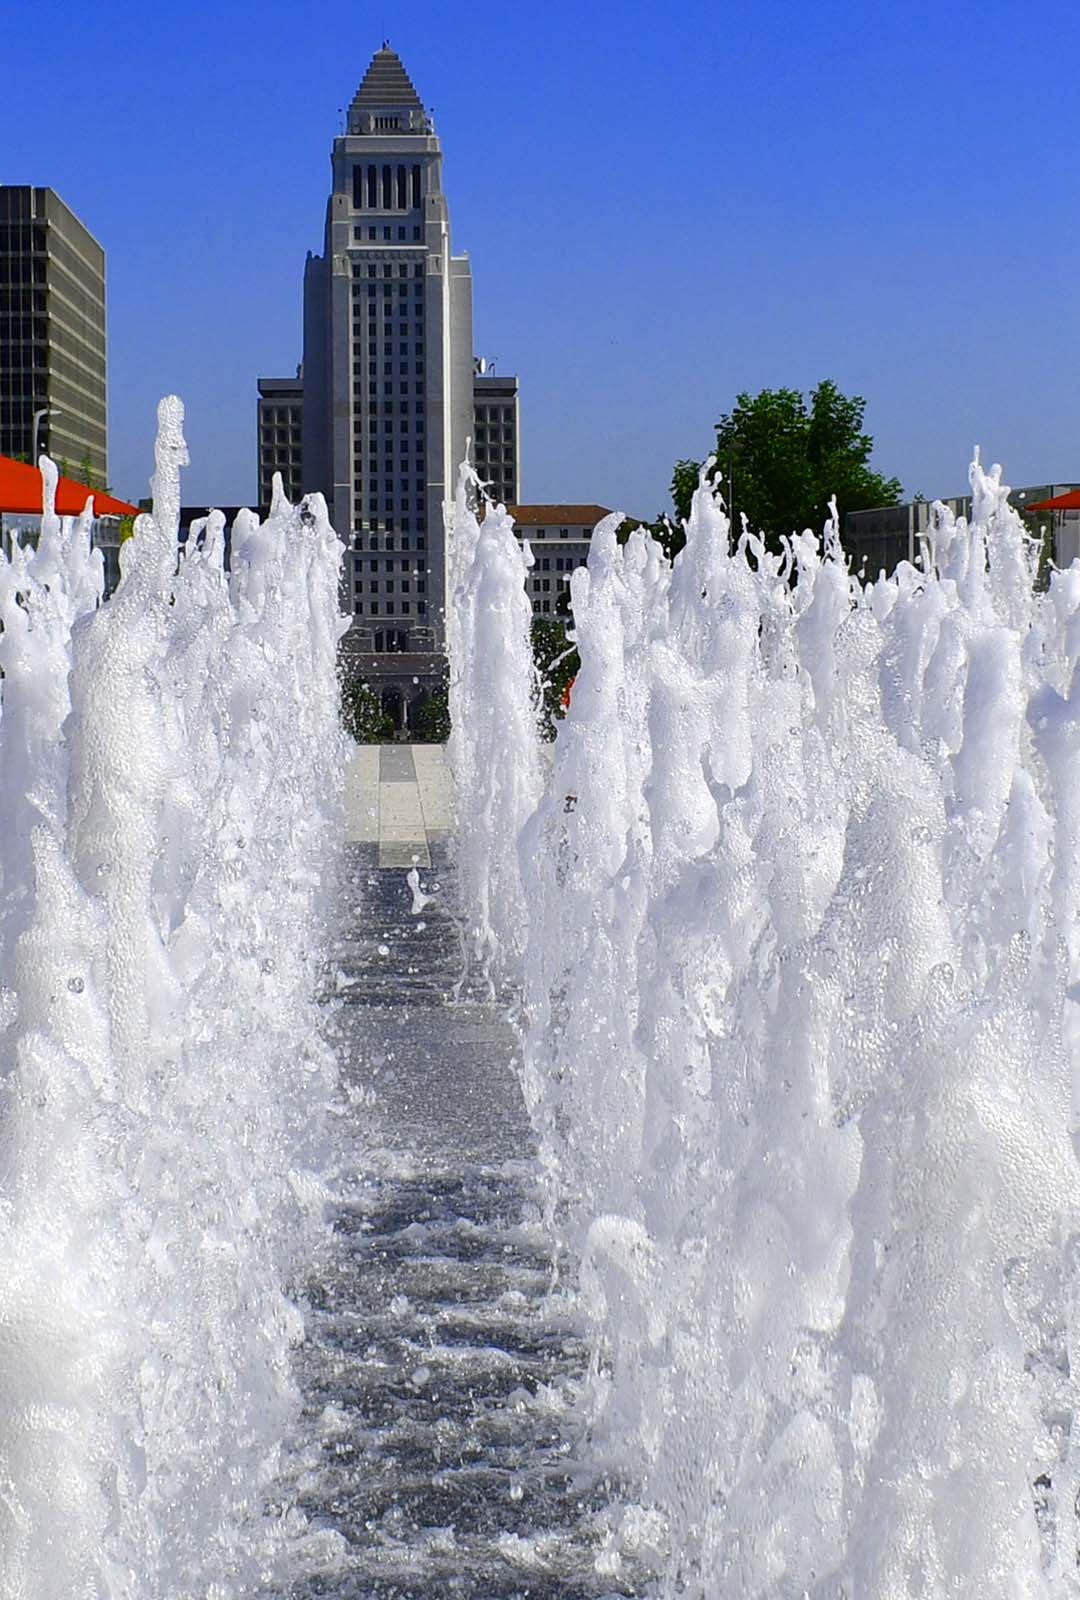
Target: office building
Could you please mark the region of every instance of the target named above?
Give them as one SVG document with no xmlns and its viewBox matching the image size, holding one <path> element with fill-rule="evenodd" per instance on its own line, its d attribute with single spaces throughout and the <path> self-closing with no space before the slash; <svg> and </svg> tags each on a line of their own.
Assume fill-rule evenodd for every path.
<svg viewBox="0 0 1080 1600">
<path fill-rule="evenodd" d="M 336 531 L 351 547 L 351 605 L 355 622 L 346 645 L 359 652 L 432 657 L 394 674 L 404 681 L 442 676 L 446 564 L 442 514 L 473 427 L 472 293 L 469 258 L 452 252 L 448 207 L 442 184 L 442 152 L 431 121 L 398 56 L 385 44 L 372 61 L 347 112 L 346 130 L 332 142 L 332 183 L 322 255 L 308 257 L 304 289 L 304 386 L 303 461 L 305 490 L 322 490 Z"/>
<path fill-rule="evenodd" d="M 52 189 L 0 184 L 0 453 L 29 461 L 35 447 L 45 450 L 68 471 L 102 487 L 107 484 L 105 260 L 102 247 Z"/>
<path fill-rule="evenodd" d="M 273 475 L 280 472 L 286 498 L 295 504 L 303 495 L 302 450 L 302 429 L 303 399 L 302 368 L 293 379 L 268 377 L 258 379 L 257 423 L 258 445 L 258 504 L 264 511 L 271 506 Z"/>
<path fill-rule="evenodd" d="M 472 284 L 468 256 L 453 253 L 440 143 L 429 115 L 396 53 L 385 43 L 368 67 L 331 149 L 332 180 L 321 255 L 308 254 L 303 286 L 303 359 L 298 380 L 259 380 L 259 494 L 265 505 L 273 472 L 281 470 L 288 494 L 322 492 L 332 524 L 347 547 L 342 601 L 353 621 L 341 645 L 347 667 L 375 687 L 398 725 L 408 726 L 411 707 L 445 684 L 446 561 L 444 517 L 469 440 L 483 430 L 484 472 L 501 500 L 520 497 L 517 379 L 488 376 L 472 355 Z"/>
<path fill-rule="evenodd" d="M 506 505 L 517 504 L 521 498 L 518 378 L 514 376 L 498 376 L 485 369 L 485 363 L 477 361 L 473 387 L 474 411 L 473 459 L 477 473 L 486 486 L 486 491 L 493 501 Z"/>
</svg>

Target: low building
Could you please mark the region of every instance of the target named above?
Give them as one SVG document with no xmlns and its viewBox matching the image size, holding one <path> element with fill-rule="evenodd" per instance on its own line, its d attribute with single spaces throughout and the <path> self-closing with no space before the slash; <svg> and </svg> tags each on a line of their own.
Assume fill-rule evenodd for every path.
<svg viewBox="0 0 1080 1600">
<path fill-rule="evenodd" d="M 531 505 L 509 504 L 507 509 L 513 520 L 515 533 L 531 545 L 534 561 L 527 585 L 535 616 L 553 616 L 566 614 L 570 573 L 586 563 L 594 527 L 611 512 L 597 504 L 549 504 Z"/>
<path fill-rule="evenodd" d="M 923 537 L 929 528 L 933 501 L 917 500 L 898 505 L 850 512 L 844 517 L 843 542 L 854 571 L 872 580 L 880 573 L 891 574 L 903 560 L 915 564 Z M 1080 510 L 1047 513 L 1040 521 L 1051 527 L 1055 562 L 1059 566 L 1068 565 L 1080 552 Z M 1055 497 L 1077 487 L 1075 483 L 1029 486 L 1010 491 L 1010 504 L 1023 513 L 1026 505 Z M 941 503 L 957 517 L 970 517 L 972 504 L 971 495 L 943 498 Z"/>
<path fill-rule="evenodd" d="M 295 378 L 268 377 L 258 378 L 257 424 L 258 432 L 258 503 L 264 515 L 271 503 L 273 475 L 280 472 L 286 497 L 294 504 L 302 497 L 303 469 L 302 451 L 303 389 L 302 369 L 298 368 Z"/>
</svg>

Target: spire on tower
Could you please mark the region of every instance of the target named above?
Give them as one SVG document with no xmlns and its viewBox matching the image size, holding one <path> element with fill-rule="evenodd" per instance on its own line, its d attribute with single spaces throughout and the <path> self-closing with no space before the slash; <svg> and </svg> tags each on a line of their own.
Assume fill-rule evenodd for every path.
<svg viewBox="0 0 1080 1600">
<path fill-rule="evenodd" d="M 373 57 L 350 107 L 352 114 L 398 107 L 423 111 L 423 105 L 398 55 L 390 47 L 388 41 L 384 41 L 382 47 Z"/>
</svg>

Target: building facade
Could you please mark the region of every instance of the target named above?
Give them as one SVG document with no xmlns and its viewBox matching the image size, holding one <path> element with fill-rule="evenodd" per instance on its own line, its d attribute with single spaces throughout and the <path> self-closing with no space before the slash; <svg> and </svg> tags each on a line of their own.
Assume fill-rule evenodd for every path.
<svg viewBox="0 0 1080 1600">
<path fill-rule="evenodd" d="M 29 460 L 36 445 L 62 463 L 67 471 L 102 487 L 107 484 L 105 257 L 102 247 L 52 189 L 0 184 L 0 453 Z"/>
<path fill-rule="evenodd" d="M 480 369 L 483 363 L 477 362 L 473 388 L 474 410 L 473 459 L 477 473 L 486 486 L 490 499 L 508 506 L 521 501 L 519 386 L 516 376 L 498 376 Z"/>
<path fill-rule="evenodd" d="M 286 497 L 295 504 L 303 495 L 302 442 L 303 389 L 301 368 L 293 379 L 268 377 L 258 379 L 257 425 L 258 447 L 258 504 L 264 512 L 271 504 L 274 473 L 280 473 Z"/>
<path fill-rule="evenodd" d="M 354 619 L 344 647 L 358 656 L 408 655 L 412 671 L 391 672 L 420 697 L 442 679 L 446 572 L 443 515 L 473 424 L 472 289 L 468 257 L 452 253 L 448 208 L 442 185 L 442 151 L 431 121 L 398 56 L 385 44 L 372 61 L 348 110 L 346 131 L 332 142 L 332 182 L 322 256 L 308 256 L 304 289 L 303 473 L 305 489 L 325 494 L 333 525 L 350 548 L 348 603 Z"/>
<path fill-rule="evenodd" d="M 529 543 L 535 561 L 526 582 L 535 617 L 563 616 L 568 613 L 570 575 L 578 567 L 586 564 L 595 525 L 610 514 L 609 509 L 593 504 L 584 505 L 564 504 L 522 505 L 510 504 L 507 509 L 513 520 L 515 534 Z"/>
<path fill-rule="evenodd" d="M 854 571 L 872 579 L 882 572 L 889 576 L 902 561 L 915 562 L 931 520 L 933 501 L 917 500 L 894 506 L 850 512 L 844 517 L 843 542 Z M 1080 552 L 1080 514 L 1073 512 L 1054 512 L 1041 515 L 1038 520 L 1051 528 L 1054 559 L 1059 567 L 1069 565 Z M 1080 486 L 1070 483 L 1031 486 L 1010 490 L 1009 503 L 1022 513 L 1026 506 L 1062 494 Z M 970 495 L 945 498 L 941 503 L 957 517 L 970 518 L 972 502 Z"/>
</svg>

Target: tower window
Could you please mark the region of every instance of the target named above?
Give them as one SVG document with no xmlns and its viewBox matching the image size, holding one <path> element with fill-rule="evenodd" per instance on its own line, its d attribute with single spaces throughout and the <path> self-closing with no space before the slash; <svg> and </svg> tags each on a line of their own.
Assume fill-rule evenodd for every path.
<svg viewBox="0 0 1080 1600">
<path fill-rule="evenodd" d="M 420 174 L 421 170 L 419 164 L 414 164 L 411 169 L 412 206 L 417 209 L 421 204 L 420 184 Z"/>
<path fill-rule="evenodd" d="M 383 165 L 382 170 L 382 210 L 387 211 L 392 209 L 392 173 L 390 165 Z"/>
<path fill-rule="evenodd" d="M 404 211 L 407 207 L 406 176 L 406 169 L 404 165 L 398 165 L 396 172 L 396 190 L 397 208 Z"/>
<path fill-rule="evenodd" d="M 375 165 L 371 164 L 367 168 L 367 204 L 369 209 L 376 209 L 378 204 L 377 193 L 377 177 Z"/>
</svg>

